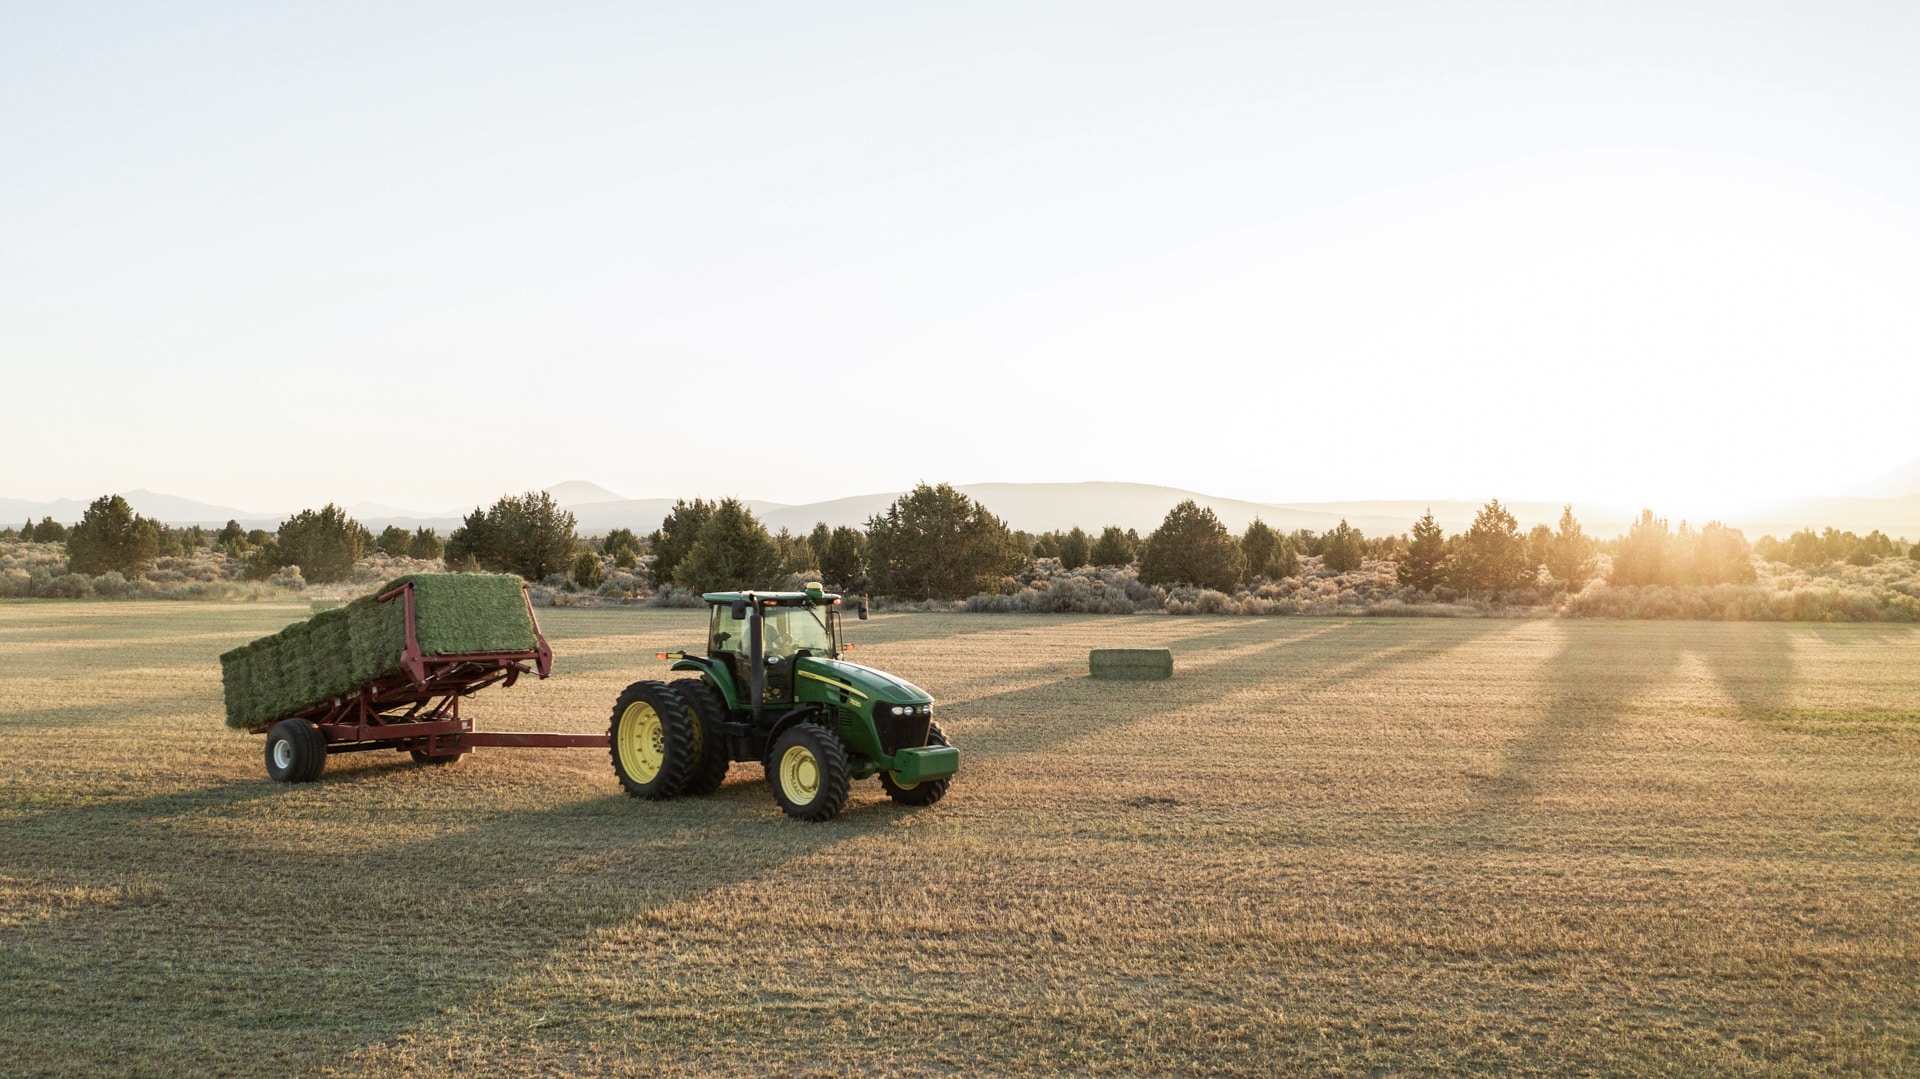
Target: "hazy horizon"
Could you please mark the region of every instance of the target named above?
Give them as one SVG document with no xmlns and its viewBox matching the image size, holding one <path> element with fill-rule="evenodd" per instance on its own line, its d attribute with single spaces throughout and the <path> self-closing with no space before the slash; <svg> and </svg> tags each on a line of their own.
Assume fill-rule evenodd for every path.
<svg viewBox="0 0 1920 1079">
<path fill-rule="evenodd" d="M 793 505 L 932 482 L 1139 482 L 1264 503 L 1459 498 L 1677 507 L 1700 515 L 1787 497 L 1843 494 L 1920 455 L 1920 440 L 1863 407 L 1920 392 L 1920 153 L 1919 8 L 1876 3 L 1764 10 L 1729 3 L 1574 10 L 1348 5 L 1336 10 L 975 5 L 962 10 L 625 7 L 260 9 L 245 5 L 11 6 L 0 12 L 0 197 L 17 210 L 0 263 L 0 343 L 15 411 L 0 429 L 0 495 L 39 502 L 138 488 L 259 511 L 360 500 L 433 512 L 575 477 L 639 498 L 736 493 Z"/>
</svg>

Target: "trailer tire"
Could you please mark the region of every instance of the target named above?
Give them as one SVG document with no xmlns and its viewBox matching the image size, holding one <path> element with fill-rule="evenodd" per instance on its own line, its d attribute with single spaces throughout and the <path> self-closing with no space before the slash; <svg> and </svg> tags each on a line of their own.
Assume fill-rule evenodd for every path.
<svg viewBox="0 0 1920 1079">
<path fill-rule="evenodd" d="M 790 727 L 775 742 L 767 759 L 767 777 L 776 800 L 787 815 L 797 819 L 815 822 L 831 820 L 840 813 L 848 797 L 851 783 L 851 766 L 847 752 L 837 735 L 823 725 L 803 722 Z"/>
<path fill-rule="evenodd" d="M 904 786 L 896 783 L 890 773 L 881 772 L 879 778 L 889 797 L 897 804 L 912 806 L 924 806 L 933 804 L 943 798 L 952 780 L 951 775 Z M 926 745 L 949 746 L 949 742 L 937 722 L 930 722 Z"/>
<path fill-rule="evenodd" d="M 729 714 L 724 697 L 717 688 L 704 679 L 683 679 L 668 684 L 680 697 L 693 715 L 697 749 L 694 766 L 682 793 L 691 796 L 705 796 L 713 793 L 721 786 L 729 769 L 730 759 L 726 731 L 722 725 L 728 720 Z"/>
<path fill-rule="evenodd" d="M 651 680 L 633 683 L 624 690 L 613 706 L 609 729 L 610 754 L 616 776 L 629 795 L 650 800 L 665 800 L 681 793 L 695 765 L 696 721 L 681 697 L 664 682 Z"/>
<path fill-rule="evenodd" d="M 327 751 L 324 737 L 316 725 L 306 719 L 290 718 L 276 723 L 268 733 L 264 754 L 266 769 L 270 780 L 289 783 L 310 782 L 319 778 L 325 764 Z"/>
</svg>

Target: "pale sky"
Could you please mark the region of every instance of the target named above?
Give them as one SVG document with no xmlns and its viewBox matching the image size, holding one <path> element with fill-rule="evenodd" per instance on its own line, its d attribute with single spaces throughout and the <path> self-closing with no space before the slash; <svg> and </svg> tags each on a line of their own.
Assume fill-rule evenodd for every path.
<svg viewBox="0 0 1920 1079">
<path fill-rule="evenodd" d="M 935 482 L 1137 480 L 1256 500 L 1489 497 L 1658 505 L 1678 517 L 1768 495 L 1833 492 L 1920 455 L 1920 4 L 959 4 L 937 13 L 907 4 L 11 4 L 0 6 L 0 358 L 8 407 L 0 431 L 0 496 L 49 500 L 143 487 L 262 511 L 369 500 L 434 511 L 577 477 L 638 497 L 728 493 L 797 503 Z"/>
</svg>

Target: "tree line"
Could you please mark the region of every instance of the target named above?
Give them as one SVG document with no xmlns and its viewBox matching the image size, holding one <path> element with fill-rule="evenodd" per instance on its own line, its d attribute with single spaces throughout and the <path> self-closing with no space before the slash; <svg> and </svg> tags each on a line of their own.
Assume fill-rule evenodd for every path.
<svg viewBox="0 0 1920 1079">
<path fill-rule="evenodd" d="M 260 579 L 296 565 L 307 582 L 322 583 L 348 578 L 355 563 L 373 551 L 419 559 L 444 558 L 447 569 L 514 573 L 534 582 L 562 577 L 581 587 L 598 588 L 608 567 L 643 577 L 656 589 L 674 587 L 697 593 L 738 588 L 775 588 L 798 577 L 820 580 L 834 590 L 910 599 L 957 599 L 991 590 L 1038 559 L 1057 559 L 1062 569 L 1135 566 L 1141 583 L 1228 591 L 1300 575 L 1307 557 L 1336 575 L 1358 570 L 1369 560 L 1392 561 L 1396 582 L 1428 593 L 1444 588 L 1479 597 L 1545 585 L 1577 592 L 1595 577 L 1599 554 L 1610 555 L 1609 583 L 1626 585 L 1739 583 L 1754 580 L 1753 556 L 1805 567 L 1842 561 L 1863 566 L 1900 553 L 1903 545 L 1875 530 L 1864 537 L 1830 528 L 1749 543 L 1739 530 L 1714 521 L 1697 529 L 1644 511 L 1623 536 L 1604 541 L 1587 536 L 1568 505 L 1555 526 L 1522 531 L 1512 513 L 1495 498 L 1482 506 L 1466 532 L 1448 536 L 1428 511 L 1403 535 L 1368 537 L 1344 520 L 1325 532 L 1276 530 L 1257 518 L 1236 536 L 1209 509 L 1183 500 L 1146 537 L 1117 525 L 1034 534 L 1018 531 L 949 484 L 920 484 L 867 520 L 865 529 L 819 523 L 808 533 L 770 532 L 738 498 L 678 500 L 657 529 L 644 536 L 620 527 L 595 540 L 579 535 L 575 518 L 543 490 L 504 496 L 488 507 L 476 507 L 444 541 L 430 528 L 387 527 L 377 536 L 333 504 L 291 515 L 274 530 L 172 528 L 136 513 L 120 495 L 102 496 L 69 528 L 49 518 L 0 531 L 0 538 L 65 543 L 74 572 L 136 574 L 155 560 L 208 546 L 244 562 L 247 576 Z M 1920 561 L 1920 544 L 1905 552 Z"/>
</svg>

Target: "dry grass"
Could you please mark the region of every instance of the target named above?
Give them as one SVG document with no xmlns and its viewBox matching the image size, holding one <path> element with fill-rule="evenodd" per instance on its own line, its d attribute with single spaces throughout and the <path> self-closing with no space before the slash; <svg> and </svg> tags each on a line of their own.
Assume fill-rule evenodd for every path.
<svg viewBox="0 0 1920 1079">
<path fill-rule="evenodd" d="M 223 728 L 215 655 L 306 613 L 304 605 L 0 604 L 0 1070 L 12 1074 L 494 1074 L 1501 1073 L 1899 1074 L 1920 1071 L 1920 633 L 1905 627 L 1473 620 L 1244 620 L 900 614 L 854 624 L 862 658 L 931 689 L 966 762 L 948 800 L 929 810 L 896 811 L 868 781 L 838 823 L 807 827 L 780 818 L 750 766 L 711 799 L 656 805 L 620 798 L 604 756 L 591 751 L 483 751 L 457 767 L 425 770 L 389 753 L 336 757 L 321 784 L 287 789 L 263 780 L 259 740 Z M 558 678 L 475 697 L 471 713 L 496 727 L 596 729 L 621 684 L 661 670 L 653 651 L 698 641 L 697 611 L 543 611 L 560 658 Z M 1179 675 L 1163 683 L 1095 683 L 1083 677 L 1089 647 L 1172 647 Z"/>
</svg>

